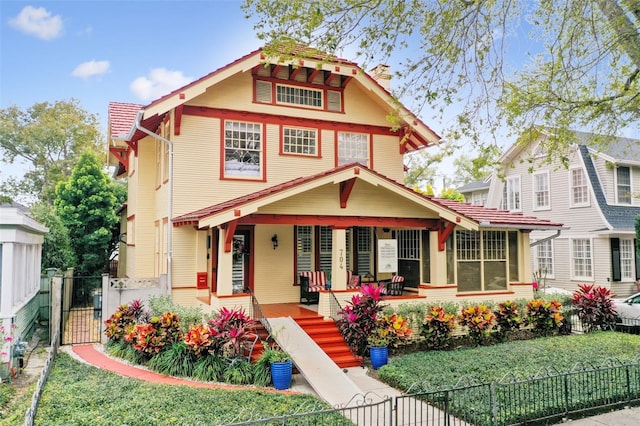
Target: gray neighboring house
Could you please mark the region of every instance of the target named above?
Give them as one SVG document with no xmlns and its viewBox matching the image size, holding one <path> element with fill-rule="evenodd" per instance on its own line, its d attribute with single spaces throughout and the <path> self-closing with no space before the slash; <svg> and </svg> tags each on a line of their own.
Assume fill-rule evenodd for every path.
<svg viewBox="0 0 640 426">
<path fill-rule="evenodd" d="M 464 196 L 466 201 L 472 204 L 477 205 L 485 206 L 487 202 L 491 181 L 492 176 L 490 175 L 485 178 L 471 182 L 456 189 Z"/>
<path fill-rule="evenodd" d="M 42 245 L 44 241 L 44 235 L 49 231 L 46 227 L 29 216 L 27 208 L 19 204 L 0 204 L 0 326 L 4 328 L 0 335 L 4 334 L 0 343 L 0 360 L 3 366 L 13 367 L 16 360 L 12 355 L 15 344 L 29 335 L 39 314 L 39 303 L 38 294 L 40 290 Z M 0 369 L 0 374 L 4 377 L 8 372 Z"/>
<path fill-rule="evenodd" d="M 560 163 L 544 164 L 545 141 L 550 134 L 545 130 L 538 139 L 528 144 L 516 143 L 501 156 L 502 169 L 495 172 L 491 180 L 486 207 L 500 208 L 563 223 L 565 228 L 556 232 L 534 230 L 531 234 L 533 270 L 545 285 L 574 291 L 580 283 L 593 283 L 610 288 L 615 295 L 624 296 L 640 291 L 636 283 L 640 276 L 640 258 L 636 255 L 635 220 L 640 214 L 640 139 L 616 138 L 605 148 L 594 149 L 593 142 L 597 135 L 575 131 L 578 142 L 571 146 L 568 167 L 563 167 Z M 504 179 L 497 177 L 502 172 Z"/>
</svg>

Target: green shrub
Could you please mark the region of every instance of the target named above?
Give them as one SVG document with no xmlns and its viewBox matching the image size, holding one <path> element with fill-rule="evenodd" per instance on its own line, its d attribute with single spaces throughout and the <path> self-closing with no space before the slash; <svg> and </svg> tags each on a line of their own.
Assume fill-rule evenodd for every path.
<svg viewBox="0 0 640 426">
<path fill-rule="evenodd" d="M 180 324 L 182 332 L 185 333 L 192 327 L 203 322 L 204 316 L 202 309 L 198 307 L 186 307 L 173 302 L 170 296 L 154 296 L 149 298 L 149 303 L 151 314 L 155 316 L 159 316 L 166 312 L 174 312 L 180 319 Z"/>
<path fill-rule="evenodd" d="M 195 367 L 196 357 L 188 348 L 184 342 L 175 342 L 166 350 L 161 352 L 150 359 L 148 363 L 148 367 L 162 374 L 181 377 L 189 377 L 193 376 Z"/>
<path fill-rule="evenodd" d="M 209 354 L 198 357 L 195 363 L 193 373 L 193 378 L 203 381 L 222 381 L 224 372 L 229 363 L 223 358 L 214 354 Z"/>
<path fill-rule="evenodd" d="M 239 357 L 228 359 L 230 361 L 223 374 L 224 382 L 239 385 L 252 384 L 253 382 L 254 367 L 244 358 Z"/>
</svg>

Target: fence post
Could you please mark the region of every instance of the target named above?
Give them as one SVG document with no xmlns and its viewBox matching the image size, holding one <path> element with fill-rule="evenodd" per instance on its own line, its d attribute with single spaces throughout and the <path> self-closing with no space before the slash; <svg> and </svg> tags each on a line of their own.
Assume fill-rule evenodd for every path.
<svg viewBox="0 0 640 426">
<path fill-rule="evenodd" d="M 494 380 L 490 384 L 490 405 L 491 409 L 492 423 L 494 426 L 498 426 L 498 408 L 497 395 L 496 388 L 497 384 Z"/>
<path fill-rule="evenodd" d="M 625 368 L 626 379 L 627 397 L 627 404 L 630 405 L 632 396 L 630 377 L 630 373 L 629 368 L 630 370 L 630 365 L 628 362 Z"/>
<path fill-rule="evenodd" d="M 568 415 L 569 407 L 569 387 L 568 378 L 570 373 L 566 373 L 563 375 L 564 393 L 564 415 L 565 419 Z"/>
</svg>

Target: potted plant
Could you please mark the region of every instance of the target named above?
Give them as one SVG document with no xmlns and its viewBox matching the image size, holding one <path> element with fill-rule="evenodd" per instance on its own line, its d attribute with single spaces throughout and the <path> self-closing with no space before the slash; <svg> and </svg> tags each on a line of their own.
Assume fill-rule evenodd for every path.
<svg viewBox="0 0 640 426">
<path fill-rule="evenodd" d="M 275 344 L 271 345 L 266 342 L 262 342 L 264 350 L 258 362 L 258 363 L 264 367 L 269 366 L 272 381 L 275 388 L 279 390 L 284 390 L 290 387 L 292 376 L 292 361 L 290 356 L 278 346 Z"/>
<path fill-rule="evenodd" d="M 388 360 L 388 346 L 389 342 L 387 329 L 383 328 L 376 328 L 372 334 L 368 337 L 367 341 L 369 348 L 372 367 L 376 370 L 382 366 L 387 364 Z"/>
</svg>

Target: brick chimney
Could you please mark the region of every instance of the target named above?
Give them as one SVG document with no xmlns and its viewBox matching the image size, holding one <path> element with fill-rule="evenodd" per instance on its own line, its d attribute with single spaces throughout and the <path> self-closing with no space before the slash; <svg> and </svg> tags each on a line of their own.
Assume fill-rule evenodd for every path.
<svg viewBox="0 0 640 426">
<path fill-rule="evenodd" d="M 385 64 L 379 64 L 370 70 L 370 74 L 374 80 L 376 80 L 382 87 L 388 91 L 390 91 L 390 81 L 391 77 L 390 70 L 390 66 Z"/>
</svg>

